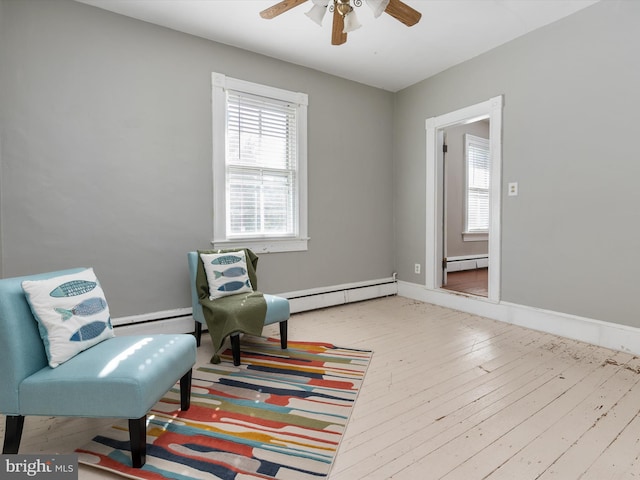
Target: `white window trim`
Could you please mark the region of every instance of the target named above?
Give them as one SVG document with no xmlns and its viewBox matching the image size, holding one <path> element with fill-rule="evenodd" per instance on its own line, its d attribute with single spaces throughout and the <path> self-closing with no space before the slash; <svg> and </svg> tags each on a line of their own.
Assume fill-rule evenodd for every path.
<svg viewBox="0 0 640 480">
<path fill-rule="evenodd" d="M 257 253 L 264 253 L 307 250 L 308 237 L 307 206 L 307 115 L 308 95 L 227 77 L 226 75 L 213 72 L 212 77 L 213 178 L 213 236 L 212 243 L 214 248 L 224 248 L 248 247 Z M 259 237 L 246 239 L 228 240 L 226 232 L 226 115 L 226 89 L 229 89 L 291 102 L 298 104 L 298 118 L 297 122 L 298 134 L 297 149 L 298 199 L 298 235 L 294 237 Z"/>
<path fill-rule="evenodd" d="M 464 222 L 463 241 L 487 241 L 489 234 L 489 227 L 485 230 L 469 230 L 468 225 L 469 216 L 468 207 L 468 194 L 469 190 L 467 174 L 468 176 L 468 145 L 470 141 L 484 145 L 490 150 L 490 145 L 489 140 L 478 136 L 466 133 L 464 136 L 464 152 L 465 178 L 464 191 L 465 195 L 464 204 Z M 487 193 L 491 194 L 491 177 Z M 491 204 L 489 202 L 489 210 Z M 490 218 L 488 223 L 490 226 Z M 491 158 L 489 152 L 489 159 Z M 489 161 L 489 167 L 491 166 Z"/>
</svg>

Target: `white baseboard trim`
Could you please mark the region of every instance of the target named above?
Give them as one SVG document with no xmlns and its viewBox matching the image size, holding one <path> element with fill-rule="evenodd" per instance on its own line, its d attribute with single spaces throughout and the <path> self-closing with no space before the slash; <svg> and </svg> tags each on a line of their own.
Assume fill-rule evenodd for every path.
<svg viewBox="0 0 640 480">
<path fill-rule="evenodd" d="M 640 329 L 624 325 L 522 305 L 505 302 L 494 303 L 486 299 L 440 290 L 428 290 L 422 285 L 402 281 L 398 281 L 398 295 L 442 306 L 532 329 L 616 350 L 634 354 L 640 354 Z"/>
</svg>

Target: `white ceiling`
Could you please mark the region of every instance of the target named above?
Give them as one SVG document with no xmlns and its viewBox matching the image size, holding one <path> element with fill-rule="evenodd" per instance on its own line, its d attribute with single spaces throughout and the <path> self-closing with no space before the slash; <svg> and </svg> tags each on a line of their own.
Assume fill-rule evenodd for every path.
<svg viewBox="0 0 640 480">
<path fill-rule="evenodd" d="M 266 55 L 394 92 L 411 85 L 527 33 L 593 4 L 599 0 L 403 0 L 409 5 L 422 13 L 422 19 L 414 27 L 407 27 L 385 13 L 376 20 L 365 3 L 355 10 L 363 27 L 350 33 L 346 45 L 331 46 L 331 14 L 327 13 L 321 28 L 304 15 L 313 4 L 309 1 L 271 20 L 261 19 L 259 12 L 280 0 L 77 0 L 77 1 L 141 20 Z"/>
</svg>

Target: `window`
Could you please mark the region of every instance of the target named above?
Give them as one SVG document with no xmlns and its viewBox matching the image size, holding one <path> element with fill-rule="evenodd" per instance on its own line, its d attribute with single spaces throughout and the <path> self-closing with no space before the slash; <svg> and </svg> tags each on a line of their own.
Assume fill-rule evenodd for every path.
<svg viewBox="0 0 640 480">
<path fill-rule="evenodd" d="M 486 240 L 489 229 L 489 203 L 490 169 L 489 140 L 465 133 L 466 188 L 466 213 L 465 240 Z M 483 234 L 479 235 L 466 235 L 468 234 Z"/>
<path fill-rule="evenodd" d="M 307 95 L 234 79 L 215 73 L 212 75 L 213 123 L 214 231 L 213 243 L 215 248 L 249 247 L 258 252 L 307 250 L 307 226 L 306 131 Z"/>
</svg>

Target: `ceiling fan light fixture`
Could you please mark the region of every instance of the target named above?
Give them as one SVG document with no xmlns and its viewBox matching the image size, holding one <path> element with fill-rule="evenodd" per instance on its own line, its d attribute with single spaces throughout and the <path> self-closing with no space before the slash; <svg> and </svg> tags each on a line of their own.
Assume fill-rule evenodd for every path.
<svg viewBox="0 0 640 480">
<path fill-rule="evenodd" d="M 375 18 L 378 18 L 385 10 L 389 4 L 391 0 L 366 0 L 366 2 L 372 11 Z"/>
<path fill-rule="evenodd" d="M 353 31 L 363 26 L 359 22 L 355 12 L 352 8 L 349 13 L 344 16 L 344 28 L 343 32 L 348 33 Z"/>
<path fill-rule="evenodd" d="M 347 33 L 354 31 L 362 26 L 359 21 L 353 7 L 360 7 L 366 1 L 376 19 L 384 12 L 409 27 L 417 24 L 422 16 L 420 12 L 407 5 L 403 0 L 311 0 L 312 9 L 305 13 L 311 20 L 321 26 L 327 10 L 331 12 L 333 18 L 331 34 L 331 45 L 343 45 L 347 40 Z M 280 0 L 279 2 L 260 12 L 260 16 L 265 19 L 272 19 L 308 1 L 309 0 Z"/>
<path fill-rule="evenodd" d="M 350 13 L 353 9 L 353 8 L 350 4 L 350 0 L 335 0 L 335 4 L 334 7 L 337 11 L 338 13 L 344 17 Z"/>
<path fill-rule="evenodd" d="M 322 26 L 322 22 L 327 10 L 327 6 L 322 6 L 314 2 L 313 8 L 304 14 L 313 21 L 320 26 Z"/>
</svg>

